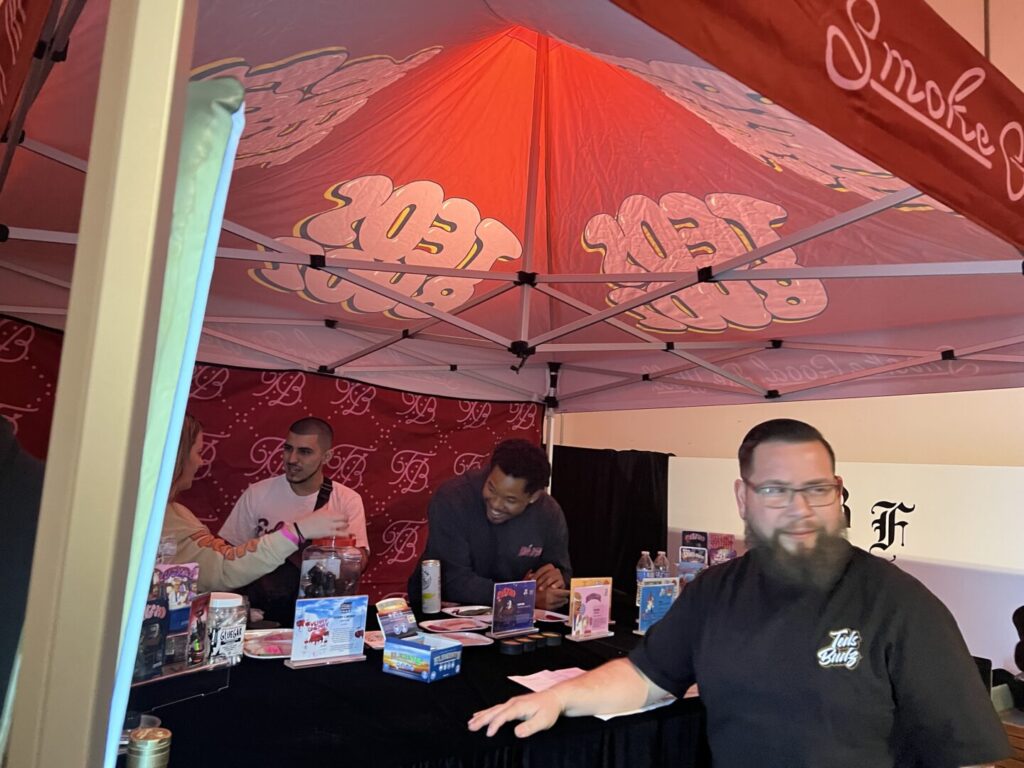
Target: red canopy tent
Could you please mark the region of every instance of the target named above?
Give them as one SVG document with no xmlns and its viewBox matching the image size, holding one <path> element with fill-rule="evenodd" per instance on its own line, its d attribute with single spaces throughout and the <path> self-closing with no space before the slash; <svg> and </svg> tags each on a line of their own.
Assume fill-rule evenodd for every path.
<svg viewBox="0 0 1024 768">
<path fill-rule="evenodd" d="M 779 3 L 639 2 L 584 1 L 354 3 L 212 0 L 201 7 L 191 78 L 236 77 L 247 87 L 247 130 L 240 146 L 199 358 L 214 363 L 313 370 L 414 391 L 494 399 L 543 400 L 565 412 L 1011 387 L 1024 385 L 1021 261 L 1024 158 L 1020 92 L 919 0 Z M 55 69 L 31 109 L 0 200 L 10 239 L 0 250 L 0 312 L 59 327 L 71 270 L 105 12 L 104 2 L 88 4 L 73 33 L 68 61 Z"/>
<path fill-rule="evenodd" d="M 192 78 L 236 77 L 247 86 L 247 131 L 240 145 L 199 356 L 203 362 L 318 371 L 416 392 L 491 399 L 543 401 L 563 412 L 1014 387 L 1024 384 L 1021 263 L 1024 148 L 1020 93 L 919 0 L 614 2 L 606 0 L 476 0 L 352 2 L 348 0 L 202 0 L 193 47 Z M 55 327 L 64 326 L 108 8 L 104 0 L 69 0 L 44 18 L 42 56 L 30 65 L 0 171 L 0 313 Z M 47 712 L 101 701 L 112 671 L 92 657 L 101 644 L 92 637 L 64 668 L 89 660 L 96 679 L 47 699 Z M 89 718 L 53 718 L 71 747 L 98 738 Z M 67 582 L 91 564 L 79 539 L 62 573 Z M 135 512 L 122 498 L 101 534 Z M 110 627 L 110 577 L 98 602 Z M 35 680 L 50 668 L 32 658 Z M 55 3 L 4 3 L 3 10 Z"/>
</svg>

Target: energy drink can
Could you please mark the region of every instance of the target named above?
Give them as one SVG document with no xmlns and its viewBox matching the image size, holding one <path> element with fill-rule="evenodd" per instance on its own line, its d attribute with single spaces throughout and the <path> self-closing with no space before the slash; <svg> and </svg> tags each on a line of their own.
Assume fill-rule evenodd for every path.
<svg viewBox="0 0 1024 768">
<path fill-rule="evenodd" d="M 441 611 L 441 565 L 439 560 L 424 560 L 421 565 L 422 579 L 422 611 L 426 614 L 435 614 Z"/>
</svg>

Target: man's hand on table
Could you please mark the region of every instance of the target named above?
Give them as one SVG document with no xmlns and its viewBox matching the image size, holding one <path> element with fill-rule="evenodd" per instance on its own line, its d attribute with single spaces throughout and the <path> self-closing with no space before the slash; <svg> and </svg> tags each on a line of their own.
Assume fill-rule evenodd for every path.
<svg viewBox="0 0 1024 768">
<path fill-rule="evenodd" d="M 548 690 L 512 698 L 502 704 L 475 713 L 468 723 L 469 731 L 478 731 L 486 726 L 486 736 L 493 736 L 502 725 L 513 720 L 522 721 L 514 729 L 515 735 L 522 738 L 551 727 L 563 712 L 563 705 L 558 695 Z"/>
<path fill-rule="evenodd" d="M 547 610 L 553 610 L 563 606 L 568 602 L 569 593 L 566 587 L 563 574 L 555 565 L 549 563 L 542 566 L 535 571 L 528 571 L 524 576 L 524 580 L 533 579 L 537 581 L 537 594 L 536 607 Z"/>
</svg>

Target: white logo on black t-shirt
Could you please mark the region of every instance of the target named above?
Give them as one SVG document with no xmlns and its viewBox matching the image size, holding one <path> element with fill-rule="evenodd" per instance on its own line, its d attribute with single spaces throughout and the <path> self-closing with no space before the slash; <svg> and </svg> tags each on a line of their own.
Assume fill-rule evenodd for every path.
<svg viewBox="0 0 1024 768">
<path fill-rule="evenodd" d="M 848 628 L 829 631 L 831 642 L 817 651 L 817 657 L 819 665 L 824 668 L 841 667 L 851 670 L 857 667 L 862 657 L 860 650 L 861 638 L 859 631 Z"/>
</svg>

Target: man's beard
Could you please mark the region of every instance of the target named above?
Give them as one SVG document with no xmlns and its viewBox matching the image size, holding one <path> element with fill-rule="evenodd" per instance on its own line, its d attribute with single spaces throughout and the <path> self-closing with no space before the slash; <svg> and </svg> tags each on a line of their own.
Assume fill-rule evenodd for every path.
<svg viewBox="0 0 1024 768">
<path fill-rule="evenodd" d="M 781 532 L 777 532 L 770 538 L 763 536 L 754 529 L 748 520 L 745 525 L 745 538 L 748 549 L 762 554 L 769 574 L 788 584 L 808 587 L 818 591 L 828 591 L 835 584 L 848 561 L 851 553 L 851 547 L 846 538 L 845 528 L 840 534 L 831 534 L 820 531 L 814 547 L 793 554 L 786 550 L 780 543 Z"/>
</svg>

